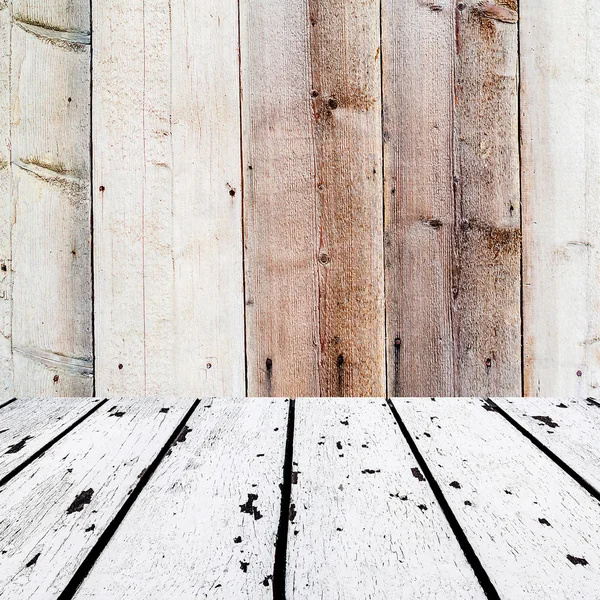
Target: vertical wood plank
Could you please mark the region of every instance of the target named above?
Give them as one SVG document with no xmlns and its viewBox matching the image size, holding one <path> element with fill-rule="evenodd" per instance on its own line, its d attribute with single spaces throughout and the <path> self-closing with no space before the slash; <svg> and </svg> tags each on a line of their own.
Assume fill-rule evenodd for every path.
<svg viewBox="0 0 600 600">
<path fill-rule="evenodd" d="M 94 9 L 94 134 L 96 351 L 98 393 L 234 395 L 245 395 L 239 95 L 238 12 L 236 0 L 202 2 L 147 0 L 97 2 Z"/>
<path fill-rule="evenodd" d="M 588 1 L 565 3 L 555 0 L 541 4 L 530 1 L 522 1 L 521 12 L 522 173 L 524 212 L 523 260 L 524 264 L 524 394 L 529 396 L 570 395 L 581 396 L 594 395 L 600 383 L 600 324 L 597 317 L 600 306 L 598 283 L 600 276 L 600 210 L 597 199 L 600 192 L 600 122 L 597 117 L 600 110 L 600 42 L 597 35 L 600 19 L 595 5 Z"/>
<path fill-rule="evenodd" d="M 517 103 L 517 8 L 514 0 L 492 2 L 440 0 L 410 1 L 407 6 L 383 0 L 383 38 L 386 240 L 387 294 L 388 388 L 397 395 L 435 395 L 504 394 L 521 395 L 520 244 L 519 161 Z"/>
<path fill-rule="evenodd" d="M 9 0 L 2 0 L 0 4 L 0 397 L 5 398 L 10 397 L 13 392 L 13 375 L 11 331 L 12 327 L 12 272 L 11 249 L 11 231 L 13 215 L 13 207 L 11 187 L 10 144 L 10 91 L 11 11 Z"/>
<path fill-rule="evenodd" d="M 90 38 L 89 5 L 88 0 L 43 2 L 38 0 L 12 0 L 11 67 L 11 141 L 13 222 L 12 233 L 13 304 L 12 313 L 12 341 L 14 368 L 14 392 L 21 395 L 90 396 L 93 389 L 90 205 Z"/>
<path fill-rule="evenodd" d="M 244 166 L 247 176 L 245 208 L 248 359 L 249 394 L 255 395 L 364 396 L 385 394 L 383 279 L 379 3 L 375 1 L 303 0 L 274 4 L 263 0 L 242 0 L 242 86 L 244 93 Z"/>
</svg>

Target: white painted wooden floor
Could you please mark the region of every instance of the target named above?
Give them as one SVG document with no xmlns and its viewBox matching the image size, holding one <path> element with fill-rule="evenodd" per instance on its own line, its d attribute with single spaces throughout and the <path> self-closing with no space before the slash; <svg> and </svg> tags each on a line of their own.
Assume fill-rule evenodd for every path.
<svg viewBox="0 0 600 600">
<path fill-rule="evenodd" d="M 34 599 L 278 599 L 316 600 L 415 599 L 600 599 L 600 402 L 593 399 L 493 399 L 438 398 L 414 399 L 305 399 L 84 398 L 78 399 L 17 399 L 0 406 L 0 599 Z"/>
</svg>

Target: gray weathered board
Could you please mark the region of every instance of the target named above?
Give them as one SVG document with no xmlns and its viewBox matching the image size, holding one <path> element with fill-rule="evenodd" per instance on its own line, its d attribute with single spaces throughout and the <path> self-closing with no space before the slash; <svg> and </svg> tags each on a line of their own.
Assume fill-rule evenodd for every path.
<svg viewBox="0 0 600 600">
<path fill-rule="evenodd" d="M 596 492 L 599 409 L 591 399 L 379 399 L 208 399 L 148 398 L 16 400 L 0 408 L 0 422 L 9 428 L 0 437 L 0 465 L 8 464 L 0 481 L 0 598 L 10 600 L 179 598 L 252 599 L 469 599 L 600 599 L 600 495 Z M 567 470 L 566 465 L 590 484 L 586 489 Z M 22 434 L 32 436 L 21 447 Z"/>
</svg>

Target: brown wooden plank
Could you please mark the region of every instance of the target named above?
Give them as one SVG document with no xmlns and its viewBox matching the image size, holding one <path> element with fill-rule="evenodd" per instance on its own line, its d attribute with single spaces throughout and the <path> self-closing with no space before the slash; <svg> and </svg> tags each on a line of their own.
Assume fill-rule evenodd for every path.
<svg viewBox="0 0 600 600">
<path fill-rule="evenodd" d="M 244 134 L 247 318 L 249 395 L 361 396 L 381 395 L 385 392 L 380 92 L 379 3 L 372 0 L 297 0 L 281 3 L 242 0 L 242 80 L 244 104 Z"/>
<path fill-rule="evenodd" d="M 396 395 L 467 395 L 472 394 L 521 395 L 520 301 L 520 226 L 517 97 L 517 47 L 516 4 L 511 0 L 495 2 L 432 0 L 399 3 L 383 0 L 383 60 L 387 293 L 388 387 Z"/>
</svg>

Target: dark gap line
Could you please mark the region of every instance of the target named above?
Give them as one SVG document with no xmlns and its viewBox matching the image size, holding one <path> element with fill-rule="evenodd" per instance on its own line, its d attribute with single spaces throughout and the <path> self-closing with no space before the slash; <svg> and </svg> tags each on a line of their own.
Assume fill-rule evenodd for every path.
<svg viewBox="0 0 600 600">
<path fill-rule="evenodd" d="M 379 30 L 380 42 L 379 46 L 380 80 L 381 124 L 381 159 L 382 181 L 382 254 L 384 262 L 383 283 L 383 295 L 384 341 L 384 366 L 385 382 L 384 386 L 385 392 L 387 398 L 389 394 L 388 376 L 389 372 L 388 358 L 389 356 L 388 349 L 389 338 L 388 333 L 387 308 L 387 271 L 385 258 L 387 253 L 385 242 L 386 226 L 386 185 L 385 176 L 386 172 L 385 165 L 385 140 L 384 81 L 383 54 L 383 0 L 379 1 Z"/>
<path fill-rule="evenodd" d="M 497 412 L 502 416 L 513 426 L 558 466 L 570 476 L 589 493 L 600 502 L 600 492 L 557 455 L 533 434 L 519 423 L 499 406 L 490 398 L 483 399 Z"/>
<path fill-rule="evenodd" d="M 35 460 L 40 457 L 53 446 L 63 438 L 85 420 L 89 417 L 108 401 L 108 398 L 107 398 L 97 402 L 95 406 L 64 430 L 17 466 L 0 480 L 0 487 L 2 487 L 27 467 Z"/>
<path fill-rule="evenodd" d="M 237 6 L 238 28 L 238 92 L 239 114 L 240 156 L 240 162 L 241 176 L 240 183 L 241 187 L 240 191 L 241 211 L 241 235 L 243 306 L 244 332 L 244 377 L 245 395 L 247 398 L 249 393 L 248 384 L 248 359 L 247 336 L 247 308 L 246 263 L 245 240 L 246 231 L 245 226 L 245 179 L 243 121 L 243 87 L 242 64 L 242 36 L 241 29 L 242 25 L 241 18 L 241 2 L 238 1 Z"/>
<path fill-rule="evenodd" d="M 435 497 L 447 520 L 467 560 L 475 574 L 486 596 L 491 600 L 500 600 L 500 597 L 458 521 L 420 451 L 394 405 L 388 397 L 387 403 L 397 423 L 431 488 Z"/>
<path fill-rule="evenodd" d="M 89 66 L 90 80 L 89 84 L 90 106 L 89 125 L 90 129 L 89 142 L 90 176 L 90 244 L 91 294 L 91 343 L 92 365 L 92 397 L 96 396 L 96 346 L 95 323 L 95 284 L 94 271 L 95 267 L 94 258 L 94 193 L 94 180 L 93 125 L 93 15 L 93 0 L 90 0 L 89 4 L 90 16 L 90 59 Z"/>
<path fill-rule="evenodd" d="M 517 8 L 518 13 L 517 26 L 517 105 L 518 114 L 517 116 L 518 138 L 519 181 L 520 237 L 520 320 L 521 348 L 521 396 L 525 396 L 525 350 L 524 343 L 525 339 L 524 330 L 524 283 L 523 234 L 523 185 L 522 132 L 521 105 L 522 84 L 521 75 L 521 53 L 520 2 Z"/>
<path fill-rule="evenodd" d="M 5 407 L 11 404 L 17 400 L 17 399 L 18 398 L 14 397 L 10 399 L 1 404 L 0 405 L 0 409 Z"/>
<path fill-rule="evenodd" d="M 68 600 L 72 599 L 94 565 L 146 485 L 169 450 L 200 403 L 200 399 L 196 399 L 192 406 L 175 429 L 161 450 L 139 479 L 135 487 L 113 519 L 107 526 L 99 537 L 96 543 L 83 560 L 59 596 L 57 600 Z"/>
<path fill-rule="evenodd" d="M 289 515 L 291 496 L 293 461 L 293 450 L 295 419 L 295 399 L 289 399 L 289 408 L 285 456 L 283 468 L 283 484 L 281 490 L 281 505 L 280 518 L 277 535 L 273 573 L 273 600 L 286 600 L 286 594 L 287 543 L 289 526 Z"/>
</svg>

